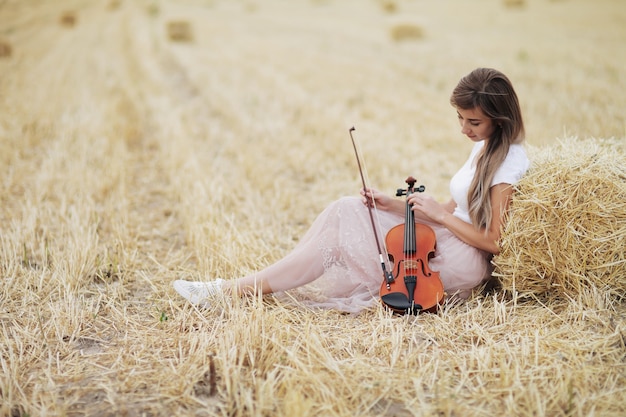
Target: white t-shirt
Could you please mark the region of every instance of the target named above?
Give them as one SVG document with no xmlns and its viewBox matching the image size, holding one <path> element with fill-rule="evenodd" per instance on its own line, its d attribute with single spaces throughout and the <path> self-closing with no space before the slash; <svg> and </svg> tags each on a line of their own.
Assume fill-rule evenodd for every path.
<svg viewBox="0 0 626 417">
<path fill-rule="evenodd" d="M 485 142 L 481 141 L 475 144 L 468 159 L 458 172 L 453 176 L 450 182 L 450 190 L 452 197 L 457 205 L 453 215 L 468 223 L 471 223 L 469 214 L 468 197 L 469 188 L 476 169 L 475 162 L 476 156 L 484 146 Z M 495 173 L 491 186 L 504 183 L 513 185 L 517 183 L 528 169 L 530 164 L 525 152 L 524 147 L 520 144 L 512 144 L 506 157 L 502 164 Z"/>
</svg>

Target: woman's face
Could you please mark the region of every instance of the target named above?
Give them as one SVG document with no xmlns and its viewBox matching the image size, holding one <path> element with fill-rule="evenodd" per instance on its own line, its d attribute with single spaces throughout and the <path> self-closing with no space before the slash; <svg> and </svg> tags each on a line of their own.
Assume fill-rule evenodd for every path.
<svg viewBox="0 0 626 417">
<path fill-rule="evenodd" d="M 471 109 L 465 109 L 457 108 L 457 114 L 461 128 L 461 132 L 474 142 L 478 142 L 484 140 L 489 139 L 495 130 L 495 126 L 492 120 L 484 114 L 481 108 L 476 107 Z"/>
</svg>

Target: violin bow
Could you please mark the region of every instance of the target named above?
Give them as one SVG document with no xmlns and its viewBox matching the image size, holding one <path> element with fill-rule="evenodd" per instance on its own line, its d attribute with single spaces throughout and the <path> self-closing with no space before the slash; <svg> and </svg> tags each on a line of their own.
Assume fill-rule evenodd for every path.
<svg viewBox="0 0 626 417">
<path fill-rule="evenodd" d="M 370 221 L 374 235 L 379 255 L 380 263 L 385 281 L 388 288 L 394 280 L 392 272 L 387 270 L 384 253 L 381 246 L 376 228 L 372 210 L 372 206 L 373 204 L 375 209 L 375 203 L 372 198 L 372 204 L 367 204 Z M 353 126 L 349 129 L 349 133 L 355 153 L 364 192 L 369 189 L 366 184 L 360 159 L 356 144 L 352 132 L 356 130 Z M 369 198 L 366 194 L 365 198 Z"/>
</svg>

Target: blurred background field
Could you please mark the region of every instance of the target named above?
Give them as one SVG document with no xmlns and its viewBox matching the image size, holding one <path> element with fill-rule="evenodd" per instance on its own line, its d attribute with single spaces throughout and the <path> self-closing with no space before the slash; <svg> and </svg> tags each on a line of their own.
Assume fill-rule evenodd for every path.
<svg viewBox="0 0 626 417">
<path fill-rule="evenodd" d="M 447 415 L 619 416 L 626 414 L 626 311 L 621 301 L 607 300 L 594 306 L 574 300 L 523 300 L 479 292 L 468 302 L 433 315 L 397 318 L 377 308 L 357 316 L 297 309 L 272 299 L 228 302 L 203 312 L 186 305 L 170 288 L 174 278 L 236 277 L 283 257 L 329 201 L 358 192 L 360 182 L 347 130 L 354 125 L 372 185 L 392 193 L 411 174 L 439 199 L 449 199 L 447 182 L 467 156 L 472 144 L 462 136 L 448 98 L 458 79 L 479 65 L 498 68 L 508 75 L 517 89 L 525 116 L 528 146 L 537 154 L 569 137 L 611 139 L 619 145 L 626 139 L 626 3 L 621 0 L 265 0 L 24 1 L 0 0 L 0 330 L 0 415 L 68 415 L 374 416 Z"/>
</svg>

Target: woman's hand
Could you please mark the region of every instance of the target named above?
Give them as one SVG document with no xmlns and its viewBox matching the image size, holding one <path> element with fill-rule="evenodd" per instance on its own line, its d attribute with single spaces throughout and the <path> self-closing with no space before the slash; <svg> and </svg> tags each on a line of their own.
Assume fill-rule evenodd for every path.
<svg viewBox="0 0 626 417">
<path fill-rule="evenodd" d="M 370 188 L 366 189 L 362 189 L 360 193 L 362 197 L 363 204 L 368 207 L 375 207 L 378 209 L 385 211 L 397 211 L 399 205 L 397 200 L 377 190 Z"/>
<path fill-rule="evenodd" d="M 430 196 L 417 193 L 412 193 L 407 199 L 408 203 L 410 204 L 415 215 L 419 218 L 427 219 L 438 224 L 442 224 L 446 215 L 450 213 L 450 203 L 443 205 Z"/>
</svg>

